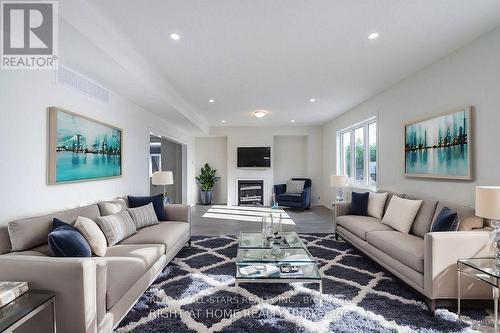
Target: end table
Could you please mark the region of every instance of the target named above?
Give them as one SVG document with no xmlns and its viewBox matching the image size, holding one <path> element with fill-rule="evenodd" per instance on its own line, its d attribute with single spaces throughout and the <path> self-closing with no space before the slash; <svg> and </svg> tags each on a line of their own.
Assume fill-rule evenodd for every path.
<svg viewBox="0 0 500 333">
<path fill-rule="evenodd" d="M 457 314 L 460 320 L 461 283 L 461 275 L 463 274 L 484 282 L 488 284 L 492 287 L 494 306 L 495 333 L 498 333 L 498 304 L 500 284 L 500 272 L 496 267 L 494 257 L 487 257 L 483 258 L 457 259 L 457 276 L 458 282 L 457 289 L 457 301 L 458 305 Z"/>
<path fill-rule="evenodd" d="M 19 327 L 41 311 L 50 306 L 52 307 L 53 321 L 53 332 L 56 332 L 55 301 L 55 293 L 50 291 L 34 290 L 30 290 L 28 291 L 11 302 L 0 308 L 0 332 L 11 332 Z"/>
</svg>

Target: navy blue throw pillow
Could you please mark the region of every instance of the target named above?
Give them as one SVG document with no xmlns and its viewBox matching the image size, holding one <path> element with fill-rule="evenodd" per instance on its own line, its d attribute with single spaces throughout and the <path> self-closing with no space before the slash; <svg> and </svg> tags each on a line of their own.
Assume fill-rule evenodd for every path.
<svg viewBox="0 0 500 333">
<path fill-rule="evenodd" d="M 163 193 L 155 196 L 128 196 L 128 202 L 130 208 L 134 208 L 144 206 L 152 203 L 155 212 L 159 221 L 166 221 L 167 219 L 164 208 L 163 198 L 164 199 Z"/>
<path fill-rule="evenodd" d="M 443 207 L 440 212 L 432 223 L 431 232 L 448 231 L 454 231 L 458 230 L 460 220 L 458 216 L 457 212 L 452 210 L 447 207 Z"/>
<path fill-rule="evenodd" d="M 368 206 L 369 192 L 361 193 L 356 192 L 352 192 L 351 205 L 350 214 L 353 215 L 367 216 L 368 214 Z"/>
<path fill-rule="evenodd" d="M 80 232 L 71 225 L 64 222 L 56 218 L 53 219 L 52 230 L 48 236 L 48 242 L 50 250 L 53 256 L 58 257 L 91 257 L 91 250 L 89 245 L 85 239 L 80 233 Z"/>
</svg>

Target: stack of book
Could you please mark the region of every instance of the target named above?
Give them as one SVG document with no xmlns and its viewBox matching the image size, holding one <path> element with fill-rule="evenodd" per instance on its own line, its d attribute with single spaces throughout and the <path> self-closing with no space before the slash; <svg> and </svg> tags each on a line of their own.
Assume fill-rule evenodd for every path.
<svg viewBox="0 0 500 333">
<path fill-rule="evenodd" d="M 28 291 L 28 282 L 0 282 L 0 307 L 4 306 Z"/>
</svg>

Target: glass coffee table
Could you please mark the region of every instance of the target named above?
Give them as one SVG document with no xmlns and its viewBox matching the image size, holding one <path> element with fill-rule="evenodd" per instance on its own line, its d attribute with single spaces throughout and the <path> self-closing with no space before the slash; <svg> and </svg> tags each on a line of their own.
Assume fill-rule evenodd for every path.
<svg viewBox="0 0 500 333">
<path fill-rule="evenodd" d="M 492 287 L 494 306 L 495 333 L 498 333 L 498 303 L 500 287 L 500 269 L 496 267 L 494 257 L 488 257 L 486 258 L 480 258 L 458 259 L 457 262 L 457 275 L 458 281 L 457 314 L 460 320 L 461 282 L 461 275 L 463 274 L 484 282 L 488 284 Z"/>
<path fill-rule="evenodd" d="M 238 249 L 236 261 L 236 288 L 241 283 L 291 283 L 295 282 L 314 283 L 318 284 L 320 296 L 322 295 L 322 278 L 316 261 L 300 239 L 296 232 L 283 232 L 282 236 L 286 241 L 271 250 L 271 246 L 261 233 L 253 233 L 241 232 L 239 238 Z"/>
</svg>

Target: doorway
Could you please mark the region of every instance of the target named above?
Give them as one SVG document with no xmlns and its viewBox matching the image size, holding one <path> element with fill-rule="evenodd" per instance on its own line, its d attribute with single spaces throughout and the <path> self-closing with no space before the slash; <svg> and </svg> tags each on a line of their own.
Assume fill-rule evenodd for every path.
<svg viewBox="0 0 500 333">
<path fill-rule="evenodd" d="M 150 134 L 149 151 L 149 166 L 150 188 L 150 195 L 155 195 L 163 193 L 163 186 L 152 185 L 151 178 L 154 171 L 172 171 L 173 177 L 173 185 L 166 185 L 166 190 L 170 203 L 183 203 L 183 195 L 184 185 L 183 187 L 184 172 L 183 168 L 184 152 L 183 145 L 179 143 L 161 136 Z"/>
</svg>

